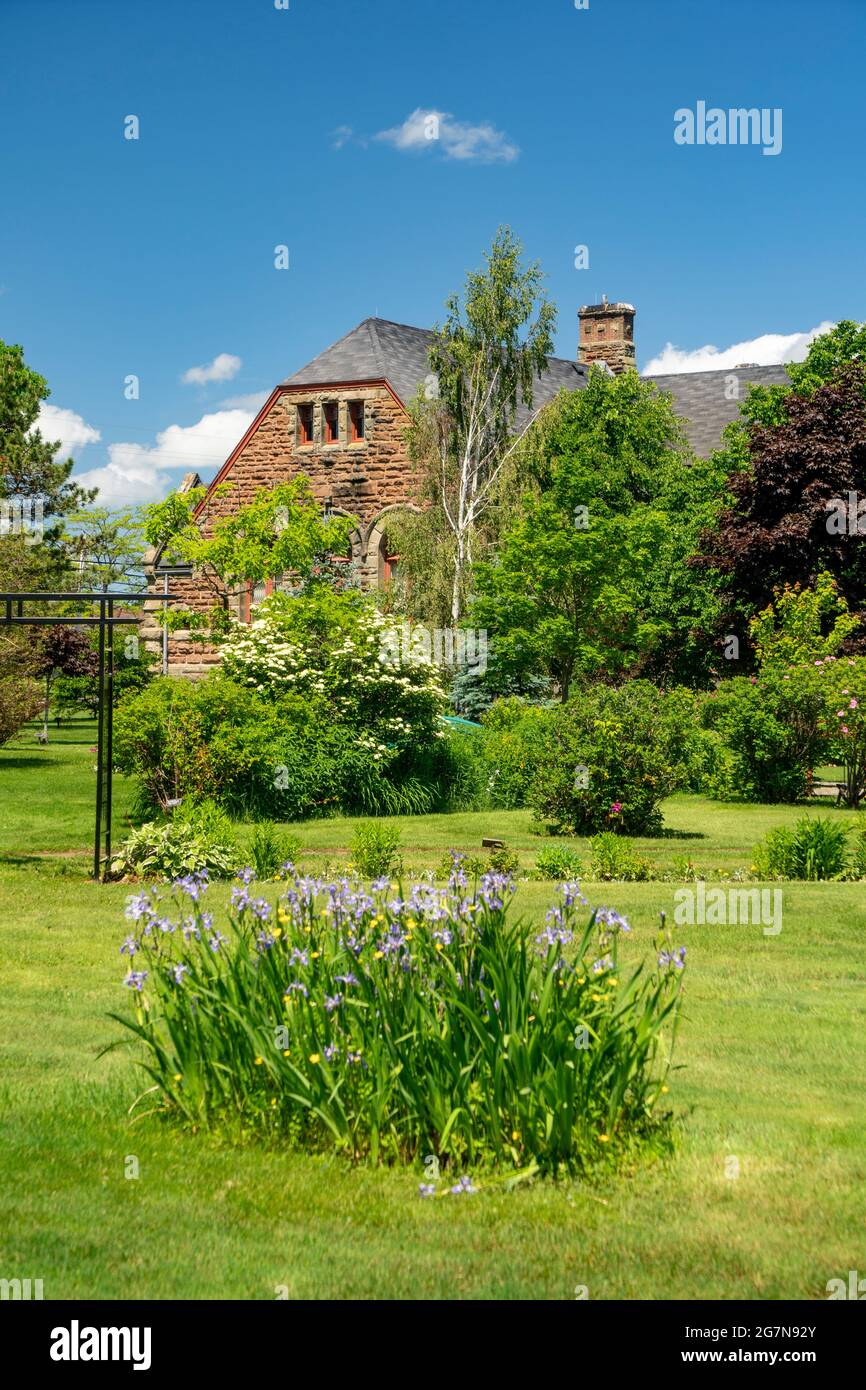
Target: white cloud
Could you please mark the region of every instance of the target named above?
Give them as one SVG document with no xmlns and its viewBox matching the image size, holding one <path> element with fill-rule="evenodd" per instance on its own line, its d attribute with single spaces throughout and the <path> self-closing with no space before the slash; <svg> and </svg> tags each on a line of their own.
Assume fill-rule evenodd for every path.
<svg viewBox="0 0 866 1390">
<path fill-rule="evenodd" d="M 119 442 L 108 445 L 108 464 L 75 476 L 74 481 L 84 488 L 99 487 L 98 505 L 129 506 L 160 499 L 178 483 L 177 472 L 196 471 L 203 474 L 222 465 L 249 426 L 256 412 L 248 409 L 230 409 L 207 414 L 192 426 L 171 425 L 159 433 L 153 446 Z"/>
<path fill-rule="evenodd" d="M 354 133 L 352 127 L 347 125 L 340 125 L 334 131 L 332 135 L 332 147 L 336 149 L 341 149 L 354 138 Z"/>
<path fill-rule="evenodd" d="M 643 369 L 644 375 L 659 375 L 731 369 L 744 365 L 772 365 L 785 362 L 803 361 L 809 346 L 815 338 L 831 330 L 835 326 L 830 322 L 824 322 L 810 331 L 786 335 L 768 333 L 723 349 L 710 345 L 690 350 L 678 348 L 669 342 L 660 354 L 650 360 Z"/>
<path fill-rule="evenodd" d="M 183 373 L 182 380 L 185 384 L 192 384 L 205 385 L 211 382 L 221 382 L 231 380 L 237 373 L 242 365 L 242 360 L 237 356 L 226 353 L 219 353 L 210 364 L 192 367 Z"/>
<path fill-rule="evenodd" d="M 58 455 L 63 459 L 73 456 L 88 444 L 100 441 L 101 437 L 99 430 L 87 424 L 81 416 L 72 410 L 44 403 L 40 408 L 36 425 L 44 440 L 51 443 L 59 441 Z"/>
<path fill-rule="evenodd" d="M 239 395 L 223 399 L 217 403 L 220 409 L 238 409 L 247 410 L 257 413 L 269 398 L 271 394 L 270 390 Z"/>
<path fill-rule="evenodd" d="M 452 114 L 430 109 L 416 108 L 401 125 L 378 133 L 374 139 L 390 144 L 399 151 L 413 151 L 439 148 L 447 159 L 484 162 L 510 162 L 517 158 L 520 150 L 505 134 L 488 123 L 473 124 L 455 119 Z"/>
</svg>

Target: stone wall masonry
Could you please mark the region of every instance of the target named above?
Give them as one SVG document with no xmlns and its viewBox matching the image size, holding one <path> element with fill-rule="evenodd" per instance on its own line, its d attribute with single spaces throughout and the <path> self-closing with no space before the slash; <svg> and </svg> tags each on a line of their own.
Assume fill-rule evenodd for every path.
<svg viewBox="0 0 866 1390">
<path fill-rule="evenodd" d="M 323 504 L 330 498 L 332 511 L 356 517 L 359 525 L 352 538 L 353 558 L 359 567 L 363 583 L 373 586 L 378 582 L 382 514 L 389 508 L 411 502 L 411 476 L 404 435 L 409 415 L 384 383 L 326 388 L 289 387 L 278 395 L 238 454 L 224 480 L 232 486 L 225 496 L 207 498 L 200 520 L 206 535 L 219 517 L 231 514 L 261 491 L 303 474 L 308 478 L 315 497 Z M 195 678 L 205 675 L 219 662 L 218 650 L 177 633 L 169 637 L 169 674 Z M 169 585 L 184 606 L 204 613 L 215 600 L 211 588 L 198 581 L 172 578 Z M 142 621 L 141 634 L 150 650 L 161 653 L 161 630 L 153 616 L 161 585 L 158 578 L 150 582 L 155 601 Z M 349 404 L 350 400 L 365 402 L 365 441 L 349 443 Z M 339 402 L 339 443 L 325 444 L 323 404 Z M 313 404 L 314 442 L 308 445 L 299 443 L 298 405 Z M 238 596 L 230 596 L 230 608 L 238 612 Z"/>
</svg>

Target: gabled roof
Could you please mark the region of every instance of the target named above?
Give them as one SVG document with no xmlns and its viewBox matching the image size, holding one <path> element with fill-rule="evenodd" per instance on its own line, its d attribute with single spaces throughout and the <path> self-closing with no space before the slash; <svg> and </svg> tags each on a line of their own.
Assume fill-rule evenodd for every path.
<svg viewBox="0 0 866 1390">
<path fill-rule="evenodd" d="M 313 386 L 386 379 L 404 404 L 408 404 L 430 373 L 428 354 L 434 335 L 431 330 L 396 323 L 378 318 L 368 318 L 282 383 L 288 386 Z M 533 395 L 533 411 L 551 399 L 563 388 L 578 389 L 586 383 L 588 368 L 576 362 L 550 357 L 547 361 L 547 369 L 538 379 Z"/>
<path fill-rule="evenodd" d="M 740 405 L 745 398 L 749 385 L 777 385 L 790 386 L 791 382 L 784 364 L 767 366 L 748 366 L 721 370 L 649 376 L 643 379 L 654 381 L 659 390 L 672 393 L 675 412 L 685 422 L 687 435 L 695 454 L 707 457 L 713 449 L 719 447 L 724 427 L 740 418 Z M 738 398 L 729 399 L 732 376 L 738 378 Z"/>
<path fill-rule="evenodd" d="M 428 352 L 434 336 L 433 331 L 372 317 L 366 319 L 282 383 L 286 386 L 320 386 L 385 379 L 404 403 L 408 404 L 430 372 Z M 724 428 L 739 417 L 739 403 L 745 396 L 748 384 L 771 385 L 791 385 L 785 368 L 782 364 L 645 377 L 673 395 L 675 411 L 684 421 L 691 446 L 698 455 L 707 455 L 719 445 Z M 589 366 L 575 361 L 548 357 L 546 371 L 538 378 L 533 395 L 534 412 L 563 389 L 581 389 L 587 382 Z M 739 376 L 739 399 L 730 399 L 730 377 Z M 526 411 L 518 411 L 518 423 L 524 423 Z"/>
</svg>

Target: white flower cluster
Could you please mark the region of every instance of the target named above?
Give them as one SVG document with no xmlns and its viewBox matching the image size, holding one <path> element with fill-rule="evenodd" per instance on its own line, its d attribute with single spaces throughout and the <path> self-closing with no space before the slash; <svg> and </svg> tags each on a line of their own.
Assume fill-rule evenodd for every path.
<svg viewBox="0 0 866 1390">
<path fill-rule="evenodd" d="M 356 726 L 359 742 L 377 762 L 421 737 L 431 739 L 440 735 L 435 718 L 446 703 L 439 672 L 434 663 L 403 652 L 393 635 L 401 630 L 396 622 L 373 607 L 346 609 L 353 627 L 336 631 L 333 640 L 298 637 L 291 609 L 287 609 L 283 595 L 273 605 L 265 599 L 250 626 L 235 624 L 221 651 L 225 674 L 264 693 L 305 695 L 323 699 L 341 720 Z M 383 662 L 381 654 L 386 647 L 398 651 L 397 661 Z"/>
</svg>

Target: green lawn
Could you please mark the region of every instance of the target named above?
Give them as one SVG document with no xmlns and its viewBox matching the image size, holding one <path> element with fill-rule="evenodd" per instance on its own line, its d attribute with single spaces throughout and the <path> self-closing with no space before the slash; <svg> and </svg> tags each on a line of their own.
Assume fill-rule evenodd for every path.
<svg viewBox="0 0 866 1390">
<path fill-rule="evenodd" d="M 671 1097 L 683 1122 L 677 1156 L 596 1186 L 544 1183 L 430 1203 L 416 1197 L 420 1174 L 370 1170 L 259 1147 L 231 1149 L 204 1135 L 181 1134 L 148 1117 L 131 1126 L 126 1110 L 144 1083 L 127 1052 L 96 1055 L 119 1032 L 106 1014 L 125 1005 L 120 955 L 126 886 L 88 883 L 93 787 L 92 726 L 80 725 L 43 750 L 27 740 L 0 752 L 0 988 L 3 1092 L 0 1107 L 0 1275 L 44 1278 L 46 1298 L 273 1298 L 279 1285 L 298 1298 L 573 1298 L 576 1285 L 587 1285 L 591 1298 L 824 1298 L 827 1280 L 866 1265 L 866 1120 L 862 1052 L 866 1007 L 866 895 L 859 884 L 785 884 L 783 931 L 768 938 L 757 927 L 685 927 L 677 933 L 690 949 L 685 1015 Z M 768 828 L 800 813 L 783 807 L 726 807 L 678 796 L 665 807 L 667 826 L 701 838 L 656 840 L 641 845 L 659 863 L 687 853 L 700 869 L 745 867 L 754 843 Z M 477 851 L 483 834 L 504 837 L 529 866 L 540 844 L 523 812 L 421 818 L 402 821 L 407 864 L 434 864 L 449 845 Z M 588 897 L 627 910 L 634 926 L 631 953 L 648 950 L 659 910 L 672 912 L 675 883 L 589 885 Z M 334 819 L 300 829 L 311 864 L 346 859 L 352 822 Z M 552 889 L 527 883 L 518 889 L 521 908 L 540 918 Z M 116 835 L 132 796 L 116 779 Z M 138 1159 L 140 1177 L 125 1179 L 128 1156 Z"/>
</svg>

